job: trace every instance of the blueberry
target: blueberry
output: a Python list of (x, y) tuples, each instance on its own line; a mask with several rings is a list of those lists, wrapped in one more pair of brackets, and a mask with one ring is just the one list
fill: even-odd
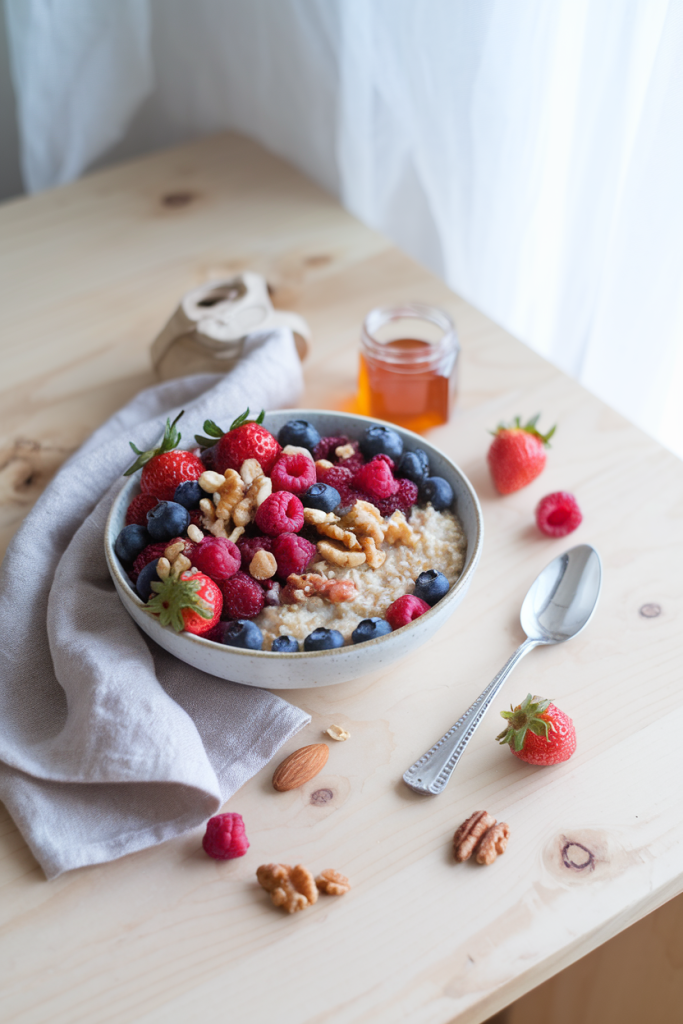
[(359, 444), (362, 453), (368, 460), (378, 454), (387, 454), (397, 463), (403, 452), (403, 442), (398, 432), (386, 427), (377, 425), (366, 428), (361, 438)]
[(407, 478), (420, 486), (429, 473), (429, 462), (428, 457), (425, 451), (419, 448), (412, 451), (404, 452), (397, 466), (396, 475), (401, 478)]
[(313, 425), (306, 421), (302, 420), (292, 420), (285, 424), (280, 430), (278, 434), (278, 442), (284, 447), (289, 445), (306, 448), (312, 452), (321, 439), (319, 433)]
[(317, 628), (310, 633), (304, 640), (304, 651), (317, 651), (328, 650), (341, 647), (344, 642), (342, 634), (338, 630), (323, 628)]
[(194, 509), (198, 509), (200, 500), (206, 496), (196, 480), (188, 480), (180, 483), (175, 491), (173, 501), (178, 504), (189, 510)]
[(263, 644), (263, 635), (258, 626), (250, 620), (238, 619), (221, 623), (211, 631), (211, 639), (226, 646), (233, 646), (238, 648), (261, 651)]
[(444, 574), (437, 570), (432, 569), (421, 573), (417, 578), (415, 582), (414, 594), (432, 606), (438, 602), (447, 593), (450, 588), (450, 584)]
[(146, 602), (153, 593), (151, 587), (151, 583), (156, 582), (162, 582), (157, 572), (158, 558), (149, 563), (143, 568), (138, 576), (136, 586), (138, 594), (142, 600)]
[(217, 444), (203, 450), (200, 455), (200, 459), (207, 470), (213, 470), (215, 466), (214, 458), (216, 450)]
[(301, 497), (302, 504), (306, 507), (316, 509), (328, 513), (333, 511), (341, 502), (341, 496), (337, 489), (329, 485), (322, 483), (315, 483)]
[(421, 499), (426, 502), (430, 502), (436, 511), (441, 511), (448, 508), (453, 504), (454, 498), (454, 493), (450, 484), (443, 478), (436, 476), (431, 477), (427, 477), (421, 485), (420, 492)]
[(278, 653), (295, 653), (299, 651), (299, 645), (296, 639), (287, 635), (278, 636), (272, 643), (271, 651)]
[(392, 632), (390, 624), (384, 619), (377, 617), (365, 619), (358, 623), (352, 634), (351, 639), (354, 644), (365, 642), (387, 634)]
[(187, 509), (180, 504), (170, 501), (161, 501), (151, 510), (147, 514), (147, 527), (150, 535), (154, 541), (159, 542), (182, 536), (190, 523), (190, 515)]
[(140, 552), (152, 541), (148, 531), (144, 526), (133, 524), (124, 527), (119, 533), (115, 542), (114, 549), (117, 556), (122, 563), (132, 563)]

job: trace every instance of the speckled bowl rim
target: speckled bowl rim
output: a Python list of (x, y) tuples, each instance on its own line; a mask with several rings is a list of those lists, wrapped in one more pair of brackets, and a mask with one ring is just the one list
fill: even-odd
[[(189, 633), (177, 634), (187, 641), (211, 649), (222, 649), (232, 657), (260, 657), (266, 659), (315, 659), (328, 658), (350, 647), (369, 649), (374, 646), (387, 644), (399, 631), (403, 636), (416, 627), (419, 622), (432, 616), (454, 600), (468, 585), (481, 557), (484, 532), (483, 515), (476, 491), (463, 471), (439, 448), (416, 433), (386, 421), (357, 414), (318, 409), (277, 409), (266, 412), (266, 421), (269, 414), (286, 415), (293, 419), (309, 419), (316, 416), (333, 416), (354, 424), (361, 424), (361, 433), (364, 426), (377, 425), (387, 427), (415, 440), (415, 446), (433, 450), (447, 462), (461, 479), (471, 498), (475, 512), (476, 532), (471, 558), (455, 584), (450, 589), (447, 595), (416, 620), (385, 635), (356, 645), (346, 645), (330, 650), (310, 652), (302, 651), (288, 653), (284, 652), (260, 651), (223, 645)], [(105, 552), (110, 573), (115, 577), (132, 603), (145, 611), (145, 604), (131, 588), (131, 582), (121, 568), (110, 541), (112, 520), (119, 514), (123, 492), (135, 482), (139, 482), (139, 477), (133, 477), (124, 483), (114, 500), (105, 525)]]

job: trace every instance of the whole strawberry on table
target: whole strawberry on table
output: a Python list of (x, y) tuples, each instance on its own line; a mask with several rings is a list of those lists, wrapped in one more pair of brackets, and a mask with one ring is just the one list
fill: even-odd
[[(305, 420), (290, 420), (275, 436), (263, 426), (264, 412), (250, 420), (248, 409), (224, 431), (213, 420), (206, 420), (195, 451), (180, 450), (179, 414), (172, 423), (168, 420), (159, 446), (143, 452), (130, 442), (137, 459), (124, 475), (141, 471), (140, 492), (131, 502), (114, 548), (138, 594), (162, 624), (232, 646), (261, 651), (264, 637), (254, 620), (266, 605), (278, 605), (289, 578), (304, 573), (317, 554), (316, 546), (303, 535), (305, 508), (328, 514), (339, 508), (347, 509), (360, 500), (372, 503), (382, 516), (409, 515), (417, 501), (431, 502), (436, 512), (451, 507), (455, 497), (447, 480), (430, 474), (429, 459), (423, 450), (405, 451), (399, 433), (380, 425), (368, 427), (358, 441), (342, 436), (321, 438), (316, 428)], [(414, 593), (399, 598), (386, 610), (386, 618), (363, 619), (353, 632), (351, 643), (365, 642), (406, 625), (446, 595), (450, 585), (444, 574), (434, 569), (422, 572), (415, 581)], [(224, 519), (218, 517), (223, 488), (235, 485), (248, 505), (252, 491), (256, 494), (244, 523), (227, 536)], [(344, 643), (340, 632), (318, 627), (304, 641), (304, 650), (332, 650)], [(273, 652), (294, 653), (300, 648), (296, 638), (281, 635), (271, 644)]]
[(511, 426), (500, 424), (494, 433), (494, 439), (489, 448), (487, 459), (493, 482), (500, 494), (506, 495), (514, 492), (526, 486), (539, 476), (546, 464), (546, 448), (556, 429), (555, 425), (544, 435), (536, 427), (541, 414), (538, 414), (523, 425), (518, 415)]
[(547, 766), (564, 762), (572, 756), (576, 748), (576, 733), (572, 719), (548, 700), (528, 695), (522, 703), (509, 711), (501, 712), (501, 716), (508, 721), (508, 725), (496, 738), (500, 744), (508, 744), (515, 756), (529, 764), (537, 766)]

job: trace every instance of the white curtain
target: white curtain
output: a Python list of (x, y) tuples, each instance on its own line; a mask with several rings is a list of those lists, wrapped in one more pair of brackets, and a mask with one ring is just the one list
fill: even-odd
[(118, 141), (117, 157), (231, 127), (252, 136), (337, 194), (349, 209), (441, 275), (455, 290), (683, 456), (683, 0), (115, 0), (6, 0), (26, 180), (30, 189), (42, 188), (74, 178)]

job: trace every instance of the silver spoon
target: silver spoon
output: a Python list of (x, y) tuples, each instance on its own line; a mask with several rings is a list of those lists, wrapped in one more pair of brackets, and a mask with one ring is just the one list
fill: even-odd
[(527, 638), (473, 704), (442, 738), (404, 773), (403, 780), (411, 789), (420, 794), (437, 795), (443, 791), (475, 731), (512, 670), (526, 654), (536, 646), (562, 643), (580, 633), (591, 619), (600, 594), (602, 571), (600, 557), (593, 547), (584, 544), (576, 546), (550, 562), (532, 584), (522, 604), (520, 621)]

